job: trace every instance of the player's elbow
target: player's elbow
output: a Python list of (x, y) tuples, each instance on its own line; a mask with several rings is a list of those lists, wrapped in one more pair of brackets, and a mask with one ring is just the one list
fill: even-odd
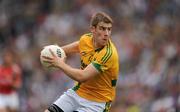
[(87, 80), (87, 79), (83, 77), (79, 77), (75, 80), (78, 81), (80, 83), (86, 82)]
[(76, 82), (77, 81), (81, 83), (85, 82), (89, 79), (83, 74), (82, 74), (78, 75), (78, 77), (76, 78)]

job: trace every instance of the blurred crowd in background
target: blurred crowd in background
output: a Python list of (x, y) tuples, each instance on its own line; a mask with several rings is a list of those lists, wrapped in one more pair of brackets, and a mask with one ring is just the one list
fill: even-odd
[[(20, 112), (41, 112), (67, 89), (73, 86), (73, 81), (60, 71), (49, 71), (44, 69), (40, 63), (39, 58), (40, 52), (44, 46), (52, 44), (64, 45), (79, 39), (82, 34), (89, 32), (89, 26), (90, 18), (94, 12), (103, 11), (109, 14), (114, 20), (112, 38), (118, 50), (120, 58), (120, 71), (117, 89), (117, 96), (115, 100), (112, 104), (111, 112), (180, 112), (180, 0), (0, 0), (0, 49), (7, 48), (15, 51), (14, 57), (21, 68), (23, 72), (22, 77), (23, 85), (19, 91), (20, 101)], [(67, 62), (74, 67), (80, 67), (79, 57), (78, 54), (67, 57)], [(2, 58), (0, 58), (0, 63), (2, 62)]]

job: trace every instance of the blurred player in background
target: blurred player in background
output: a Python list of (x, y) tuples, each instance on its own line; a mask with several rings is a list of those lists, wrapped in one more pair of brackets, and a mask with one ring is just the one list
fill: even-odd
[(9, 49), (5, 49), (3, 53), (2, 60), (2, 64), (0, 66), (0, 112), (18, 112), (19, 110), (19, 100), (17, 90), (18, 89), (21, 87), (21, 70), (19, 66), (14, 62), (15, 57), (14, 53), (10, 50)]
[(91, 17), (90, 29), (91, 33), (88, 33), (81, 36), (80, 40), (67, 45), (62, 47), (66, 54), (75, 53), (80, 53), (81, 63), (81, 69), (72, 68), (72, 67), (65, 63), (65, 58), (60, 58), (56, 56), (50, 49), (50, 51), (53, 56), (53, 58), (43, 56), (43, 61), (50, 63), (50, 67), (56, 67), (62, 70), (68, 76), (77, 82), (74, 87), (70, 89), (66, 92), (49, 107), (45, 112), (109, 112), (110, 106), (115, 97), (115, 91), (117, 79), (118, 78), (119, 66), (118, 54), (116, 49), (110, 38), (111, 38), (112, 25), (113, 21), (111, 17), (105, 13), (100, 12)]

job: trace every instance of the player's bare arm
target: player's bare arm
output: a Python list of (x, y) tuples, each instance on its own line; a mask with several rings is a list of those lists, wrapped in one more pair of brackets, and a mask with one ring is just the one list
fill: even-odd
[(79, 41), (76, 41), (74, 42), (64, 46), (62, 46), (62, 48), (65, 52), (67, 54), (75, 53), (79, 53)]
[(55, 67), (59, 68), (67, 75), (74, 80), (78, 81), (79, 82), (84, 82), (93, 77), (99, 74), (99, 71), (91, 64), (88, 65), (84, 70), (73, 68), (67, 64), (65, 62), (65, 58), (60, 58), (55, 55), (50, 48), (50, 51), (53, 56), (52, 58), (44, 56), (43, 55), (43, 60), (48, 63), (50, 63), (50, 66), (48, 67)]
[(96, 69), (92, 64), (89, 64), (84, 70), (73, 68), (65, 63), (63, 63), (59, 65), (59, 68), (64, 71), (64, 73), (70, 77), (71, 78), (79, 82), (84, 82), (99, 74), (99, 73)]

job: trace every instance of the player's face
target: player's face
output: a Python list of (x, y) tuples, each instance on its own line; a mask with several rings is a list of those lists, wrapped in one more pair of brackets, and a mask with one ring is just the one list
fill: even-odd
[(96, 42), (96, 47), (102, 47), (106, 45), (110, 37), (112, 30), (112, 24), (111, 23), (107, 23), (102, 22), (98, 23), (98, 24), (94, 29), (92, 33), (93, 33), (94, 39), (95, 44)]

